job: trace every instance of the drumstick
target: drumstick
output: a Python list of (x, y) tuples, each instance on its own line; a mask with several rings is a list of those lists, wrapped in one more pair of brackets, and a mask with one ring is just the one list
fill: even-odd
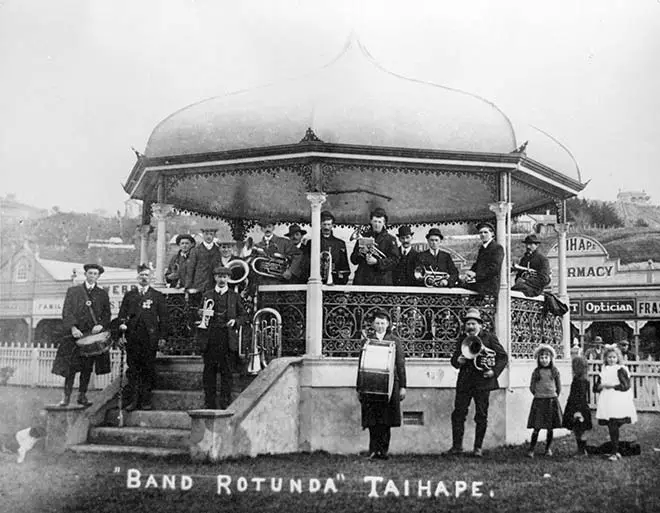
[(124, 333), (122, 334), (120, 340), (120, 377), (119, 386), (118, 405), (119, 409), (118, 416), (118, 427), (124, 427), (123, 402), (123, 378), (124, 356), (124, 349), (126, 341)]

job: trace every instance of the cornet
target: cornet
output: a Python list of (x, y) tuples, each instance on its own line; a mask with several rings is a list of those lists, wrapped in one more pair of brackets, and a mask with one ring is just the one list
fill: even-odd
[(202, 311), (202, 318), (197, 325), (198, 328), (203, 329), (207, 329), (211, 320), (214, 315), (214, 300), (209, 297), (204, 303)]
[(332, 278), (333, 264), (332, 255), (330, 251), (322, 251), (320, 255), (321, 274), (322, 282), (324, 282), (328, 285), (333, 285), (333, 276)]
[(487, 371), (492, 369), (495, 365), (495, 351), (484, 346), (481, 340), (476, 336), (472, 335), (467, 337), (462, 341), (461, 352), (462, 356), (468, 360), (472, 360), (475, 368), (480, 371)]

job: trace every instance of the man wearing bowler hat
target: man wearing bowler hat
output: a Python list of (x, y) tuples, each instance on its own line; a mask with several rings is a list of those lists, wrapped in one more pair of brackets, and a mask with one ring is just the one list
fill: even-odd
[[(248, 317), (239, 294), (229, 288), (227, 283), (231, 272), (227, 267), (217, 266), (213, 271), (215, 286), (203, 293), (202, 305), (206, 304), (209, 299), (213, 301), (213, 313), (209, 320), (207, 329), (198, 329), (198, 340), (204, 363), (203, 376), (203, 383), (205, 398), (205, 409), (216, 409), (217, 373), (221, 373), (220, 398), (219, 409), (226, 409), (231, 402), (232, 377), (231, 364), (230, 338), (235, 335), (241, 325), (247, 321)], [(200, 315), (204, 315), (204, 311), (200, 311)]]
[(298, 224), (293, 224), (289, 227), (289, 231), (285, 236), (301, 251), (300, 263), (296, 272), (298, 274), (292, 274), (291, 282), (301, 284), (306, 284), (309, 278), (310, 272), (311, 248), (311, 244), (303, 239), (303, 237), (307, 232), (301, 228)]
[(517, 272), (512, 290), (521, 291), (527, 296), (537, 296), (541, 294), (543, 290), (550, 282), (550, 268), (548, 259), (543, 254), (538, 251), (540, 241), (534, 233), (526, 237), (523, 242), (526, 246), (526, 250), (518, 265)]
[(217, 245), (214, 241), (217, 228), (206, 227), (201, 230), (203, 237), (202, 242), (197, 246), (191, 250), (190, 260), (188, 264), (185, 284), (185, 288), (192, 292), (202, 293), (213, 287), (213, 279), (212, 270), (217, 265), (221, 258), (220, 251)]
[[(452, 366), (459, 369), (454, 406), (451, 418), (452, 428), (452, 446), (446, 455), (458, 455), (463, 453), (463, 445), (464, 427), (470, 403), (473, 399), (475, 404), (475, 434), (473, 456), (482, 457), (482, 446), (487, 427), (489, 397), (491, 390), (499, 388), (498, 377), (507, 365), (508, 356), (495, 335), (483, 331), (483, 320), (478, 309), (474, 308), (469, 308), (464, 318), (465, 328), (465, 336), (458, 340), (451, 361)], [(487, 348), (481, 351), (464, 356), (463, 349), (464, 341), (471, 351), (475, 349), (474, 342), (479, 342), (475, 345)], [(491, 352), (494, 362), (483, 358), (482, 353)]]
[(449, 277), (446, 281), (446, 287), (451, 287), (455, 286), (458, 280), (458, 271), (449, 253), (445, 251), (440, 250), (440, 244), (443, 239), (443, 235), (439, 229), (434, 227), (429, 230), (426, 237), (429, 248), (417, 255), (416, 266), (424, 269), (447, 273)]
[(275, 224), (273, 220), (265, 218), (259, 221), (259, 225), (263, 233), (263, 239), (254, 245), (254, 252), (263, 256), (272, 257), (276, 257), (280, 255), (287, 258), (288, 262), (288, 267), (280, 278), (275, 278), (264, 276), (259, 276), (259, 283), (264, 285), (269, 284), (279, 284), (295, 282), (295, 277), (300, 277), (302, 274), (301, 268), (302, 252), (292, 241), (284, 237), (280, 237), (274, 233)]
[(171, 259), (165, 275), (167, 284), (173, 288), (180, 288), (184, 287), (186, 278), (187, 271), (190, 259), (190, 253), (196, 244), (194, 237), (189, 234), (179, 234), (176, 238), (176, 243), (179, 249), (175, 255)]
[(330, 211), (323, 211), (321, 214), (321, 252), (330, 252), (332, 259), (332, 278), (333, 284), (339, 285), (343, 285), (347, 283), (351, 274), (347, 252), (346, 243), (333, 234), (333, 230), (335, 218)]
[(493, 296), (497, 297), (500, 281), (501, 266), (504, 259), (504, 248), (494, 240), (495, 230), (492, 224), (487, 222), (483, 222), (477, 225), (478, 232), (481, 243), (476, 261), (466, 273), (466, 281), (463, 286), (480, 294)]
[(418, 253), (411, 245), (414, 234), (409, 226), (401, 226), (398, 230), (397, 236), (401, 245), (400, 249), (401, 257), (397, 265), (394, 269), (392, 274), (393, 280), (393, 285), (398, 286), (415, 286), (414, 270), (416, 265), (416, 258)]
[(108, 329), (110, 324), (111, 313), (109, 297), (107, 292), (96, 284), (104, 269), (101, 265), (92, 263), (83, 266), (85, 274), (85, 283), (68, 288), (66, 293), (62, 313), (65, 335), (59, 345), (51, 373), (64, 377), (64, 396), (59, 406), (64, 407), (69, 405), (76, 373), (80, 373), (78, 403), (83, 406), (92, 405), (86, 395), (93, 369), (97, 375), (109, 373), (111, 369), (109, 353), (88, 357), (82, 355), (76, 341), (86, 336), (96, 334)]

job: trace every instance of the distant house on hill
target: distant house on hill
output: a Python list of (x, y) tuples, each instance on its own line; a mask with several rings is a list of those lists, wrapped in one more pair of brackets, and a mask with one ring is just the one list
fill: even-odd
[(529, 233), (533, 232), (541, 235), (545, 235), (549, 233), (553, 233), (553, 229), (557, 223), (557, 216), (548, 212), (545, 214), (524, 214), (515, 219), (513, 230), (519, 233)]
[(647, 204), (650, 202), (650, 196), (644, 191), (619, 191), (617, 195), (617, 201), (626, 203)]
[(36, 219), (48, 216), (48, 210), (35, 207), (17, 201), (14, 194), (7, 194), (4, 198), (0, 198), (0, 215), (3, 219), (3, 222), (18, 222), (27, 220)]

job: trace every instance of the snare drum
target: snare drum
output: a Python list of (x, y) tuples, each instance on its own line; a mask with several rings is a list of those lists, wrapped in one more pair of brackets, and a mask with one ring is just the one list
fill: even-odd
[(395, 356), (396, 346), (394, 341), (368, 339), (363, 347), (358, 372), (358, 392), (371, 399), (389, 401), (392, 395), (394, 380)]
[(111, 336), (109, 331), (103, 331), (98, 333), (82, 337), (76, 340), (76, 343), (80, 349), (81, 356), (86, 357), (94, 357), (105, 353), (109, 351), (112, 344)]

